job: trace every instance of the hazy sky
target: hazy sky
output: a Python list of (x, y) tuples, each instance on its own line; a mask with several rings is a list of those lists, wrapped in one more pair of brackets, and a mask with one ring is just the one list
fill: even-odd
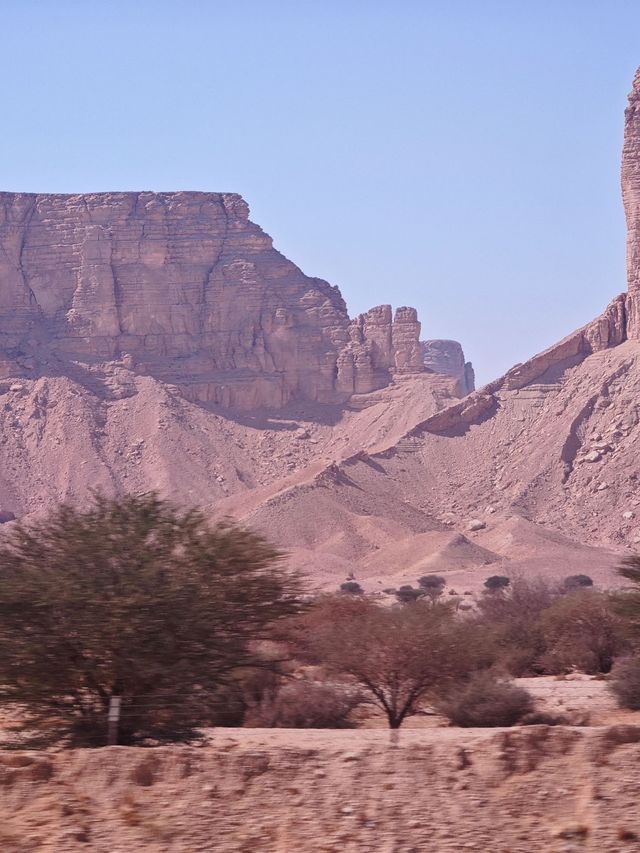
[(623, 213), (618, 186), (624, 107), (635, 69), (640, 63), (640, 2), (636, 0), (327, 0), (208, 0), (0, 0), (0, 189), (51, 192), (188, 189), (241, 192), (251, 206), (252, 216), (305, 272), (339, 285), (353, 315), (381, 302), (418, 307), (425, 337), (459, 338), (483, 383), (595, 317), (625, 285)]

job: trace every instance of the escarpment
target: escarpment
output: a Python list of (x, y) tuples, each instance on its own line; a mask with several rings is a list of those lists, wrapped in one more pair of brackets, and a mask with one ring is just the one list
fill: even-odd
[(188, 399), (247, 409), (263, 406), (280, 407), (295, 399), (340, 403), (355, 393), (365, 393), (386, 386), (395, 374), (424, 372), (419, 341), (420, 327), (414, 308), (399, 308), (393, 318), (390, 306), (380, 306), (351, 321), (339, 290), (318, 278), (310, 278), (272, 247), (272, 239), (249, 219), (248, 204), (237, 194), (195, 192), (126, 192), (79, 195), (0, 193), (0, 377), (36, 376), (71, 362), (89, 365), (113, 361), (140, 374), (147, 374), (179, 386)]

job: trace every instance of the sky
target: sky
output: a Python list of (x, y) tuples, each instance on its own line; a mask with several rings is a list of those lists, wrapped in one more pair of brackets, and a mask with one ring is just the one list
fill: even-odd
[(417, 306), (424, 338), (453, 338), (461, 341), (483, 384), (594, 318), (625, 285), (625, 232), (619, 178), (624, 106), (640, 56), (640, 4), (635, 0), (405, 0), (135, 0), (0, 0), (0, 190), (35, 192), (83, 192), (107, 190), (195, 190), (240, 192), (251, 206), (251, 218), (273, 237), (275, 246), (308, 273), (339, 286), (352, 316), (380, 303)]

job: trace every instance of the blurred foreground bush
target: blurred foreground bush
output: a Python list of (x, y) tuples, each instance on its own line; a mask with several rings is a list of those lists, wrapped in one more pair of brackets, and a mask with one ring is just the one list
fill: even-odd
[(454, 687), (443, 700), (436, 703), (435, 707), (454, 725), (465, 727), (486, 727), (513, 726), (534, 710), (533, 699), (527, 691), (511, 682), (500, 680), (488, 672), (480, 672), (473, 675), (468, 682)]
[(336, 729), (353, 728), (355, 725), (350, 718), (351, 712), (363, 702), (362, 696), (351, 689), (301, 680), (296, 680), (285, 684), (274, 694), (265, 696), (258, 706), (248, 710), (245, 716), (245, 725), (253, 727), (316, 728), (332, 728)]
[(621, 707), (635, 711), (640, 710), (640, 658), (636, 657), (621, 660), (615, 665), (608, 685)]

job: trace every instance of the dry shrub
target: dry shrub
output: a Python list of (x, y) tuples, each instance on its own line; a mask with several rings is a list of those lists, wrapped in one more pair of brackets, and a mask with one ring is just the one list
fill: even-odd
[(483, 595), (478, 603), (479, 609), (478, 624), (484, 628), (494, 648), (495, 660), (514, 677), (539, 673), (544, 670), (540, 662), (547, 648), (541, 621), (542, 614), (556, 602), (562, 593), (556, 585), (540, 577), (527, 578), (515, 576), (512, 580), (509, 588), (496, 594)]
[(611, 596), (586, 589), (582, 589), (570, 593), (556, 600), (541, 616), (541, 623), (546, 649), (540, 659), (546, 672), (561, 673), (576, 669), (591, 674), (609, 672), (616, 657), (626, 650), (628, 646), (623, 620), (615, 611)]
[(399, 728), (407, 718), (419, 712), (423, 703), (431, 700), (432, 695), (442, 695), (446, 688), (480, 667), (479, 650), (483, 652), (482, 643), (468, 641), (472, 628), (476, 639), (479, 632), (457, 617), (453, 604), (449, 602), (418, 600), (412, 603), (383, 607), (370, 599), (354, 596), (325, 596), (300, 618), (291, 634), (291, 643), (299, 660), (324, 667), (326, 672), (340, 680), (347, 677), (386, 715), (390, 728)]
[(580, 718), (573, 716), (570, 717), (563, 714), (557, 714), (547, 711), (535, 711), (525, 714), (520, 721), (522, 725), (530, 726), (535, 725), (555, 726), (574, 725), (585, 725), (587, 724), (581, 716)]
[(618, 829), (617, 835), (618, 839), (622, 841), (637, 841), (639, 837), (637, 833), (632, 830), (622, 827)]
[(617, 663), (613, 669), (611, 679), (608, 684), (609, 688), (614, 694), (620, 706), (632, 710), (640, 710), (640, 657), (631, 657)]
[(263, 698), (260, 703), (245, 714), (245, 726), (252, 727), (305, 728), (332, 728), (337, 729), (352, 728), (356, 726), (350, 718), (351, 712), (362, 703), (363, 698), (352, 690), (307, 681), (297, 680), (284, 685), (275, 693)]
[(279, 685), (283, 674), (288, 668), (288, 664), (277, 660), (275, 650), (266, 648), (264, 644), (257, 652), (262, 660), (262, 665), (233, 673), (227, 684), (223, 685), (216, 695), (211, 708), (211, 724), (220, 727), (242, 727), (245, 723), (245, 718), (248, 713), (262, 702), (265, 697), (273, 696)]
[(437, 704), (438, 710), (454, 725), (465, 727), (482, 727), (511, 726), (516, 724), (526, 715), (533, 712), (534, 704), (531, 695), (524, 689), (510, 682), (497, 679), (494, 675), (488, 672), (479, 672), (471, 677), (468, 682), (458, 686), (447, 694), (446, 698)]

